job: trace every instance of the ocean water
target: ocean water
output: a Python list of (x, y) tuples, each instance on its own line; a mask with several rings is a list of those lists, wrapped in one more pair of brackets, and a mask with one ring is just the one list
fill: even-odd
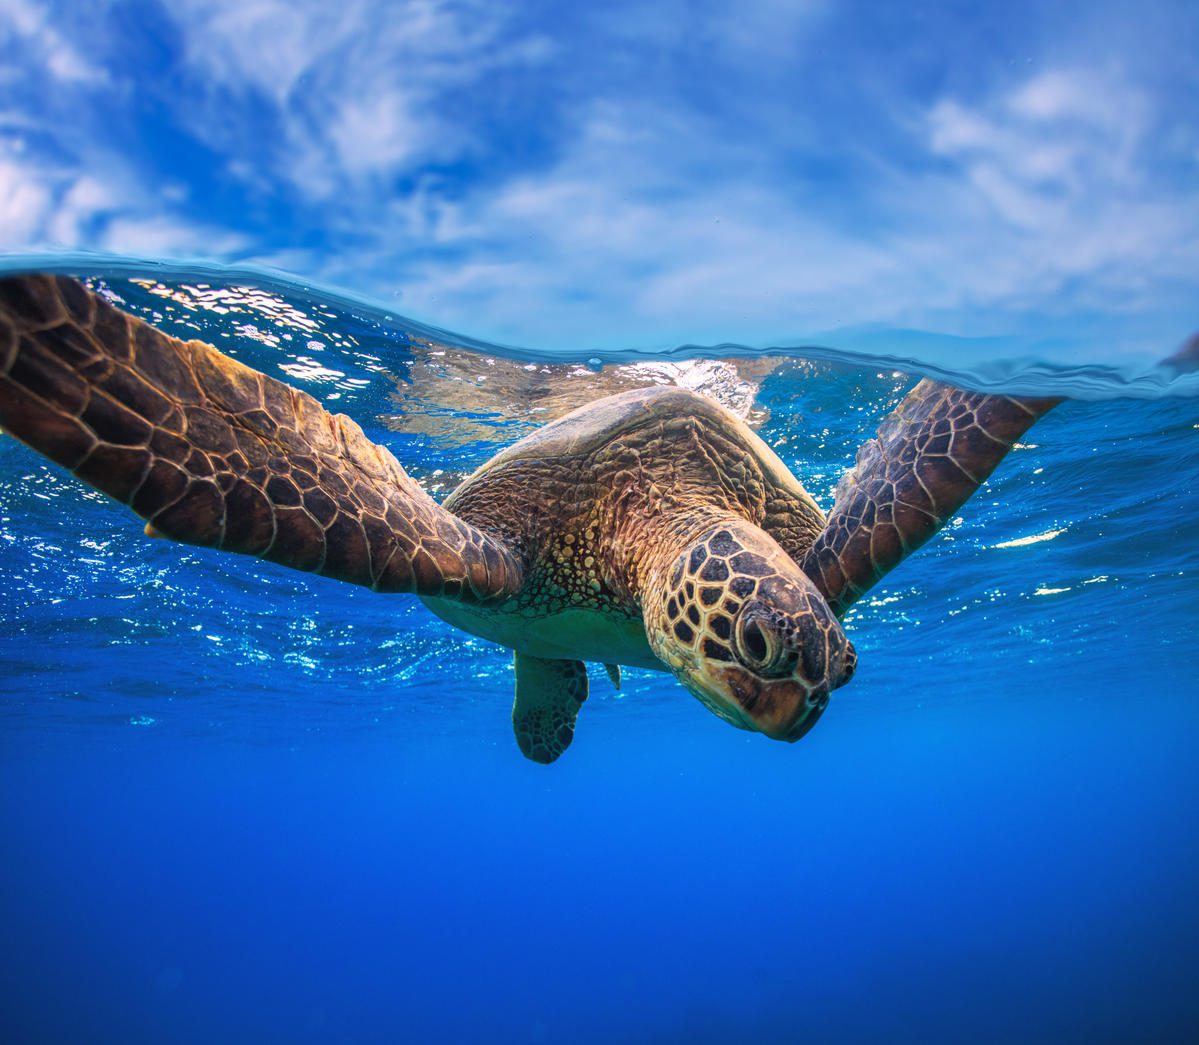
[[(1199, 402), (1193, 382), (1096, 370), (1054, 371), (1033, 362), (1012, 371), (963, 371), (965, 382), (1080, 394), (1040, 421), (945, 530), (874, 589), (847, 617), (860, 668), (809, 736), (792, 746), (728, 728), (667, 676), (629, 670), (619, 694), (596, 669), (572, 748), (550, 768), (524, 761), (510, 733), (513, 674), (507, 652), (448, 628), (409, 596), (383, 596), (243, 558), (144, 539), (136, 518), (5, 436), (0, 451), (0, 1040), (18, 1042), (414, 1042), (1183, 1041), (1199, 1036), (1199, 538)], [(202, 338), (352, 416), (439, 496), (495, 451), (572, 406), (637, 383), (678, 383), (706, 391), (749, 419), (827, 509), (838, 476), (914, 379), (891, 361), (829, 351), (721, 360), (712, 352), (623, 361), (518, 359), (295, 288), (229, 286), (205, 277), (94, 283), (175, 334)]]

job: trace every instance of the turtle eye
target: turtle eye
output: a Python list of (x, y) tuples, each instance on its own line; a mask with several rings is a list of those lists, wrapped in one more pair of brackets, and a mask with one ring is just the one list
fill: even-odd
[(761, 677), (782, 677), (792, 672), (794, 660), (770, 624), (754, 613), (742, 613), (737, 620), (735, 653), (743, 665)]
[(768, 658), (769, 647), (766, 639), (757, 621), (749, 621), (743, 629), (741, 637), (747, 655), (757, 663), (764, 663)]

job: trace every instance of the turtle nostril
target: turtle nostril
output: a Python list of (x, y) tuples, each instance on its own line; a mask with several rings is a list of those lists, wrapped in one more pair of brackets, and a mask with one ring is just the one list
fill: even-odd
[(857, 659), (856, 650), (851, 642), (847, 640), (843, 658), (843, 666), (840, 684), (848, 683), (853, 677), (856, 671)]

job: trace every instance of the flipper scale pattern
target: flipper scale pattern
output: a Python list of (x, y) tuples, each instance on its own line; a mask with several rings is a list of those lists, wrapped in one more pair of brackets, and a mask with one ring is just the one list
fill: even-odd
[(372, 443), (352, 419), (327, 412), (315, 398), (240, 364), (204, 342), (179, 340), (120, 310), (74, 281), (59, 277), (31, 276), (0, 280), (0, 426), (144, 517), (154, 533), (184, 542), (246, 554), (379, 590), (484, 601), (512, 596), (522, 585), (523, 565), (512, 549), (495, 537), (449, 514), (428, 496), (385, 448)]
[(971, 392), (926, 379), (920, 382), (880, 425), (877, 435), (860, 447), (855, 465), (838, 483), (834, 507), (824, 530), (804, 555), (801, 564), (839, 615), (903, 559), (933, 536), (983, 483), (1021, 435), (1060, 400), (1048, 398), (1028, 399)]

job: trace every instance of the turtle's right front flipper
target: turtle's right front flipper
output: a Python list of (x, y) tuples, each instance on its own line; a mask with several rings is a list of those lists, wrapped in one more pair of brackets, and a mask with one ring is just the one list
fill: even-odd
[(838, 616), (911, 552), (937, 532), (988, 477), (1024, 431), (1061, 400), (1020, 398), (966, 391), (926, 379), (920, 382), (882, 423), (876, 436), (860, 448), (855, 466), (840, 481), (826, 526), (800, 562)]
[(514, 594), (522, 583), (523, 565), (507, 544), (444, 511), (409, 477), (388, 450), (370, 442), (351, 419), (328, 413), (314, 398), (251, 369), (199, 341), (182, 342), (121, 311), (73, 280), (44, 276), (0, 279), (0, 427), (132, 509), (156, 532), (179, 541), (247, 554), (380, 590), (480, 601)]

